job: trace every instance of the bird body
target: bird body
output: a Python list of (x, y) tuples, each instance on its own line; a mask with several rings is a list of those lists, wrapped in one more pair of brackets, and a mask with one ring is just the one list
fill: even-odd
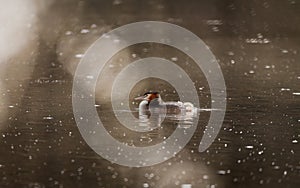
[(148, 112), (155, 111), (159, 113), (172, 114), (182, 114), (191, 113), (193, 114), (197, 112), (197, 108), (195, 108), (193, 104), (189, 102), (183, 102), (179, 101), (175, 102), (175, 101), (166, 102), (162, 101), (162, 100), (159, 93), (157, 92), (146, 92), (144, 95), (139, 97), (135, 98), (135, 100), (142, 100), (139, 104), (139, 115), (144, 115)]

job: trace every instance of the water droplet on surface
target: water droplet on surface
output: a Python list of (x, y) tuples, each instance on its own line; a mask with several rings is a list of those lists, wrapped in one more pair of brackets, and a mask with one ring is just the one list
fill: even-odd
[(83, 29), (79, 32), (82, 34), (86, 34), (90, 32), (91, 31), (87, 29)]
[(209, 179), (209, 176), (207, 175), (203, 175), (203, 179), (205, 180)]
[(175, 62), (179, 59), (176, 57), (172, 57), (171, 60)]
[(224, 170), (219, 170), (218, 169), (217, 174), (221, 175), (225, 175), (226, 173), (226, 171)]
[(77, 54), (76, 53), (75, 58), (78, 58), (79, 59), (84, 57), (84, 54)]
[(42, 118), (45, 120), (51, 120), (55, 118), (51, 116), (50, 116), (46, 116)]
[(66, 31), (65, 34), (66, 35), (68, 36), (73, 34), (73, 32), (71, 31)]
[(182, 183), (181, 188), (192, 188), (192, 185), (190, 184), (183, 184)]

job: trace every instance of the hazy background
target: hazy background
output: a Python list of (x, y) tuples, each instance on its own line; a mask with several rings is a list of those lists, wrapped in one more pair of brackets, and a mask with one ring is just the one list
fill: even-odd
[[(187, 1), (179, 0), (115, 0), (111, 1), (97, 0), (14, 0), (10, 1), (0, 0), (0, 155), (0, 187), (169, 187), (179, 187), (183, 184), (190, 184), (194, 187), (298, 187), (300, 171), (299, 155), (300, 93), (300, 35), (300, 3), (295, 0), (272, 1), (268, 0), (214, 0), (210, 1), (194, 0)], [(153, 20), (170, 22), (186, 28), (196, 34), (207, 44), (218, 60), (223, 72), (228, 92), (228, 107), (224, 123), (219, 136), (206, 153), (197, 153), (198, 145), (210, 113), (205, 111), (201, 116), (197, 132), (183, 151), (165, 163), (142, 169), (123, 167), (110, 163), (96, 154), (86, 145), (77, 128), (73, 116), (71, 100), (72, 79), (77, 65), (87, 48), (102, 34), (124, 24), (147, 20)], [(193, 63), (190, 59), (171, 48), (150, 44), (128, 48), (119, 53), (110, 63), (115, 66), (107, 66), (106, 71), (100, 77), (103, 87), (99, 84), (98, 102), (104, 104), (98, 111), (115, 137), (121, 140), (124, 132), (132, 137), (133, 142), (147, 143), (149, 139), (161, 139), (161, 132), (141, 135), (131, 134), (117, 123), (110, 111), (109, 100), (109, 87), (115, 76), (124, 66), (136, 58), (159, 56), (172, 60), (175, 56), (177, 64)], [(204, 77), (188, 65), (184, 68), (189, 72), (199, 90), (200, 103), (209, 108), (209, 89)], [(137, 95), (147, 89), (159, 89), (167, 100), (174, 100), (178, 97), (172, 93), (172, 88), (163, 82), (153, 87), (149, 81), (136, 87)]]

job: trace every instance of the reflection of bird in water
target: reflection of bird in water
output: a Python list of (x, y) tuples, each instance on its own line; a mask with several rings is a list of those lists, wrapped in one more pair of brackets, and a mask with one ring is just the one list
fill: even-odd
[(193, 104), (189, 102), (183, 102), (179, 101), (175, 102), (171, 101), (172, 102), (163, 102), (161, 98), (159, 92), (146, 92), (144, 95), (139, 97), (135, 98), (135, 100), (141, 100), (141, 101), (139, 105), (139, 115), (143, 115), (147, 114), (147, 112), (154, 110), (155, 110), (161, 113), (172, 114), (194, 114), (197, 112), (197, 108), (195, 108)]

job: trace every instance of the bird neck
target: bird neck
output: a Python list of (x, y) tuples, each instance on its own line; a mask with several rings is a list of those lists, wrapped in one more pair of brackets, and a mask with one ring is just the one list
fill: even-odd
[(139, 115), (145, 115), (147, 110), (148, 110), (148, 101), (146, 100), (144, 100), (140, 102), (139, 107)]

